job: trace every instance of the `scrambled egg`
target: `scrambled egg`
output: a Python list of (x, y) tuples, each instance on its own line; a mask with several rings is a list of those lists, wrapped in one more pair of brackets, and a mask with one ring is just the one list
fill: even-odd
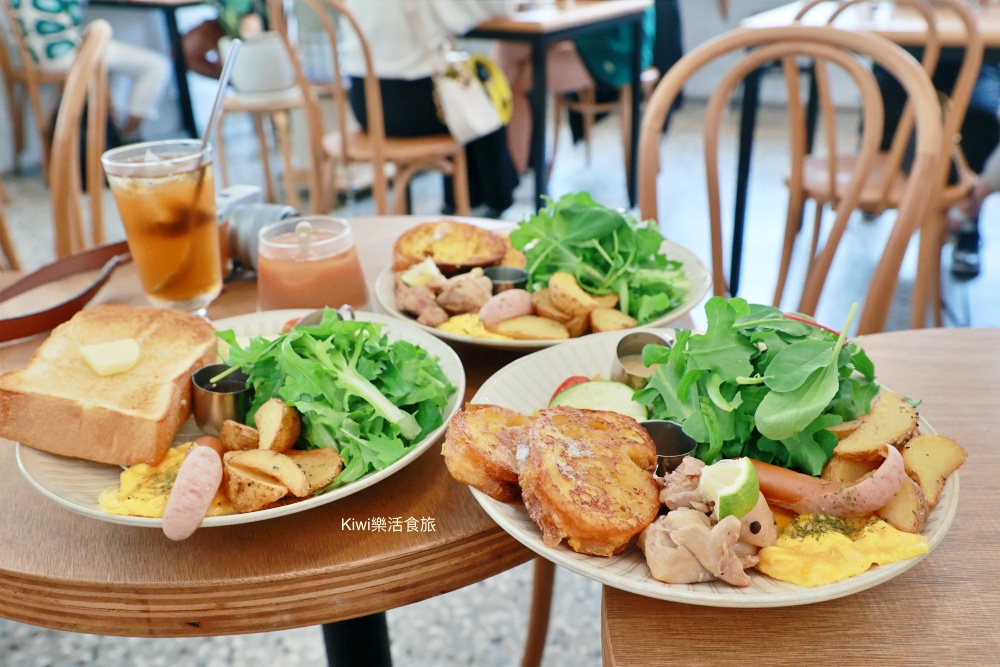
[[(98, 502), (101, 508), (108, 513), (116, 515), (159, 518), (163, 516), (167, 500), (181, 464), (191, 443), (187, 443), (170, 449), (158, 465), (140, 464), (133, 465), (121, 473), (119, 488), (111, 487), (100, 494)], [(216, 516), (236, 513), (225, 494), (220, 488), (205, 516)]]
[(881, 519), (843, 519), (824, 515), (810, 514), (783, 521), (779, 518), (779, 533), (777, 545), (760, 549), (760, 561), (756, 567), (770, 577), (802, 586), (816, 586), (836, 582), (867, 570), (873, 565), (882, 565), (903, 560), (927, 553), (928, 549), (925, 537), (899, 531)]
[(511, 340), (511, 338), (504, 335), (493, 333), (487, 330), (477, 314), (470, 313), (453, 316), (447, 321), (436, 327), (443, 331), (484, 339)]

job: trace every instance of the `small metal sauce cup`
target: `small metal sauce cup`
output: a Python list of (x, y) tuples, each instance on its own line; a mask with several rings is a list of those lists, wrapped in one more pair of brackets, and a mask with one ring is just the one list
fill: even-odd
[(247, 377), (241, 370), (234, 371), (214, 384), (210, 379), (230, 369), (228, 365), (220, 363), (203, 367), (193, 374), (193, 411), (196, 424), (207, 435), (218, 436), (224, 421), (230, 419), (243, 423), (252, 400), (252, 390), (246, 386)]
[(624, 383), (637, 390), (645, 387), (648, 379), (652, 372), (647, 369), (648, 374), (639, 374), (631, 372), (625, 368), (622, 360), (628, 357), (641, 356), (643, 348), (647, 345), (657, 345), (669, 348), (673, 346), (673, 339), (660, 334), (646, 331), (629, 333), (620, 339), (616, 348), (616, 353), (612, 363), (612, 368), (610, 376), (611, 380)]
[(657, 464), (655, 472), (656, 476), (663, 476), (673, 471), (681, 462), (685, 456), (692, 455), (697, 445), (695, 440), (683, 432), (682, 427), (679, 423), (667, 420), (647, 420), (640, 423), (648, 432), (656, 448), (657, 454)]
[(508, 266), (491, 266), (483, 269), (484, 276), (490, 278), (493, 283), (493, 294), (495, 294), (512, 289), (523, 289), (527, 283), (528, 274), (526, 270), (521, 268)]

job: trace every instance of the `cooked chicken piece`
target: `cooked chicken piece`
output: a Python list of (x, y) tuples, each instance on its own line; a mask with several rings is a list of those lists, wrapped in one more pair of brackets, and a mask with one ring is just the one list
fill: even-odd
[(669, 509), (688, 508), (697, 510), (701, 512), (707, 512), (709, 508), (707, 503), (697, 489), (702, 469), (706, 466), (703, 462), (693, 457), (685, 457), (677, 468), (663, 477), (661, 481), (662, 487), (659, 496), (660, 501)]
[(477, 313), (482, 306), (491, 298), (493, 285), (491, 280), (483, 275), (482, 269), (478, 267), (467, 273), (457, 275), (447, 280), (443, 289), (437, 297), (437, 304), (452, 314)]
[(746, 514), (740, 518), (741, 528), (739, 541), (758, 547), (772, 546), (776, 543), (777, 535), (775, 518), (762, 493), (760, 493), (757, 504)]
[(735, 516), (727, 516), (713, 528), (707, 515), (695, 510), (681, 508), (659, 518), (640, 535), (639, 543), (645, 554), (650, 570), (654, 577), (667, 583), (693, 583), (718, 578), (736, 586), (748, 586), (750, 581), (735, 547), (739, 538), (741, 523)]
[(408, 287), (400, 283), (397, 287), (395, 297), (397, 309), (417, 315), (417, 321), (428, 326), (436, 327), (449, 319), (449, 315), (435, 302), (433, 292), (426, 286)]

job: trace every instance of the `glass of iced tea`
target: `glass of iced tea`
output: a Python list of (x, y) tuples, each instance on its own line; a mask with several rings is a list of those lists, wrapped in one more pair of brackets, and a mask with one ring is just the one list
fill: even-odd
[(202, 147), (200, 141), (184, 139), (139, 143), (107, 151), (101, 159), (122, 220), (130, 252), (137, 267), (146, 297), (153, 305), (181, 310), (204, 316), (206, 308), (221, 293), (222, 281), (211, 146)]
[(257, 266), (258, 311), (288, 308), (321, 308), (325, 306), (336, 308), (348, 304), (357, 309), (366, 309), (368, 300), (366, 285), (350, 225), (346, 220), (325, 216), (305, 216), (286, 219), (266, 225), (259, 230)]

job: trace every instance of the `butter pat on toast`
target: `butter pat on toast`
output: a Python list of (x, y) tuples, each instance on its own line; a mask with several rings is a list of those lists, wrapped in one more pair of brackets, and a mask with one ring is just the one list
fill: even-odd
[(647, 432), (632, 418), (614, 412), (587, 410), (561, 406), (540, 411), (530, 430), (526, 455), (519, 463), (519, 481), (525, 505), (532, 520), (542, 532), (545, 545), (555, 548), (563, 538), (576, 552), (609, 557), (622, 551), (637, 534), (654, 520), (659, 510), (658, 489), (652, 474), (656, 463), (656, 450)]
[[(105, 305), (83, 310), (55, 329), (30, 359), (25, 368), (0, 374), (0, 436), (50, 453), (118, 465), (160, 462), (172, 442), (176, 432), (191, 413), (191, 374), (200, 367), (216, 360), (214, 328), (202, 318), (161, 308)], [(85, 361), (79, 347), (117, 341), (134, 338), (140, 350), (136, 363), (125, 371), (101, 376)]]

